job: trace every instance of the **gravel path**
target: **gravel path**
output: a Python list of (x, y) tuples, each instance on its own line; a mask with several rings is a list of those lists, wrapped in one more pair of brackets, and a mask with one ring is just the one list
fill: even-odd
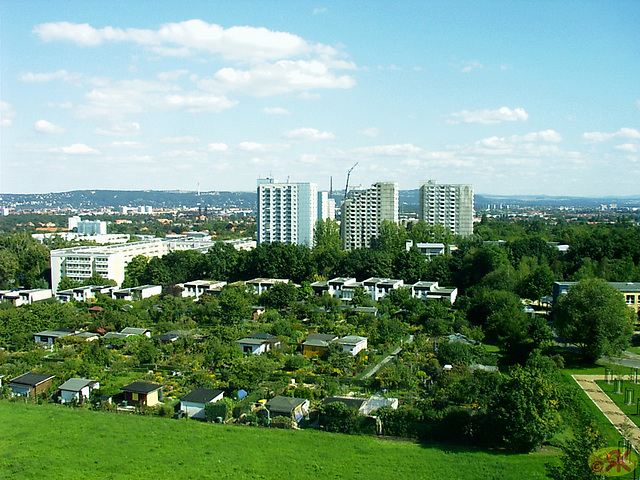
[(594, 403), (603, 413), (622, 435), (630, 440), (635, 450), (639, 452), (640, 446), (640, 428), (633, 423), (629, 418), (609, 397), (594, 381), (603, 379), (603, 375), (571, 375), (574, 379)]
[[(366, 379), (370, 377), (378, 371), (381, 367), (387, 363), (393, 358), (399, 354), (402, 350), (402, 346), (398, 346), (396, 349), (383, 359), (364, 375), (363, 374), (362, 379)], [(408, 344), (413, 342), (415, 336), (410, 335), (407, 340), (402, 344)]]

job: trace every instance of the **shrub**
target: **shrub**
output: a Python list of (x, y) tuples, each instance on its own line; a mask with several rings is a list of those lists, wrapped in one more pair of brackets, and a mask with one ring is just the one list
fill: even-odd
[(229, 407), (227, 403), (223, 401), (219, 401), (214, 403), (207, 403), (205, 406), (205, 417), (206, 421), (211, 422), (215, 422), (220, 417), (224, 423), (228, 418), (229, 412)]
[(270, 426), (275, 428), (286, 429), (292, 429), (293, 427), (293, 420), (289, 417), (281, 416), (277, 416), (272, 419), (271, 420)]

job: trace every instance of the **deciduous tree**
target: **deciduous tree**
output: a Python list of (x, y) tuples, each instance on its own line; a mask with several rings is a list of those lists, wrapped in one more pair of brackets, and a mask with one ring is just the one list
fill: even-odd
[(619, 291), (601, 279), (587, 279), (571, 287), (566, 295), (560, 297), (554, 310), (554, 324), (560, 335), (583, 348), (584, 356), (591, 361), (595, 361), (602, 355), (612, 355), (620, 352), (628, 346), (632, 330), (633, 311), (626, 305), (624, 297)]

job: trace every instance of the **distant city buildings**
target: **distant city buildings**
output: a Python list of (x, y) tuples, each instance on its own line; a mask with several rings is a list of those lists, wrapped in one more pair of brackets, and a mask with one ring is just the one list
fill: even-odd
[(421, 183), (419, 191), (419, 220), (431, 225), (441, 224), (455, 235), (468, 236), (473, 235), (474, 199), (473, 185), (438, 184), (432, 180)]
[(150, 215), (154, 213), (152, 206), (139, 206), (135, 207), (125, 206), (120, 206), (120, 212), (126, 215), (131, 214), (143, 214)]
[(318, 206), (317, 208), (318, 220), (335, 220), (335, 199), (329, 197), (329, 192), (325, 191), (320, 191), (322, 192), (318, 192)]
[(367, 189), (350, 191), (341, 206), (341, 233), (343, 250), (351, 250), (362, 248), (370, 248), (372, 239), (379, 235), (380, 224), (385, 220), (398, 224), (399, 213), (399, 195), (397, 182), (377, 182)]
[(318, 202), (317, 185), (313, 183), (279, 183), (271, 178), (258, 179), (257, 198), (257, 244), (277, 242), (305, 245), (311, 248), (313, 243), (315, 224), (318, 218)]
[(80, 216), (73, 216), (68, 218), (68, 229), (70, 232), (75, 229), (78, 235), (107, 235), (107, 222), (104, 221), (82, 220)]

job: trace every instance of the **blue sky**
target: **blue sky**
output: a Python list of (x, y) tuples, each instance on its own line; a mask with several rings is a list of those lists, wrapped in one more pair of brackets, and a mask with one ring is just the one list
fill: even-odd
[(92, 189), (253, 190), (259, 177), (316, 182), (320, 188), (343, 188), (347, 170), (357, 162), (350, 184), (367, 186), (376, 181), (397, 181), (401, 189), (418, 188), (420, 180), (474, 184), (476, 194), (635, 195), (640, 193), (640, 10), (637, 1), (577, 1), (549, 2), (490, 1), (320, 2), (288, 1), (65, 1), (3, 0), (0, 6), (0, 76), (1, 126), (0, 193), (26, 193)]

